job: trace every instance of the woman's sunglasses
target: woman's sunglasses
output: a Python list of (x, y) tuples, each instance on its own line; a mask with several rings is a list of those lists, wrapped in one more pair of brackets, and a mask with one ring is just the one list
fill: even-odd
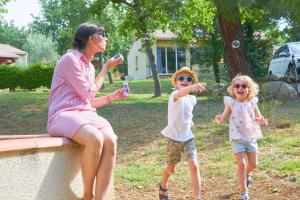
[(192, 80), (192, 77), (186, 76), (179, 76), (177, 79), (177, 80), (182, 81), (192, 82), (193, 78)]
[(239, 89), (240, 87), (244, 89), (248, 88), (248, 85), (246, 84), (239, 84), (237, 83), (233, 85), (234, 88)]
[(98, 36), (106, 37), (106, 36), (105, 32), (100, 31), (94, 34), (95, 36), (100, 35)]

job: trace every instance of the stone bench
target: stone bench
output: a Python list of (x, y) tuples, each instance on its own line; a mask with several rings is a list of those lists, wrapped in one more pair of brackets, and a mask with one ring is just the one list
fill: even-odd
[[(80, 160), (79, 155), (82, 148), (77, 144), (63, 137), (51, 137), (47, 135), (5, 135), (0, 137), (0, 199), (3, 200), (72, 200), (78, 200), (82, 197), (83, 191), (82, 180), (80, 168)], [(113, 199), (113, 184), (111, 184), (109, 198), (107, 199)]]

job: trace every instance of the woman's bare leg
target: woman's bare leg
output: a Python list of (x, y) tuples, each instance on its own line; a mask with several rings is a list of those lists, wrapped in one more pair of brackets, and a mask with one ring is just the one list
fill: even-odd
[(95, 198), (95, 200), (104, 200), (107, 194), (111, 180), (113, 176), (113, 173), (115, 165), (116, 155), (117, 141), (117, 137), (114, 132), (112, 128), (102, 128), (100, 130), (104, 136), (104, 140), (102, 154), (100, 163), (96, 176)]
[(88, 125), (83, 125), (75, 134), (72, 138), (74, 141), (82, 145), (83, 145), (83, 149), (81, 157), (81, 166), (83, 182), (84, 190), (84, 196), (83, 200), (91, 200), (94, 198), (93, 187), (96, 174), (98, 167), (100, 162), (104, 139), (103, 135), (98, 129), (91, 125), (87, 124)]

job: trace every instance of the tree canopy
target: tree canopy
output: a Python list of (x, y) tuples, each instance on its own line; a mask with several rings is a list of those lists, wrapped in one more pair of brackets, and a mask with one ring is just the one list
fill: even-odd
[[(297, 15), (300, 1), (296, 0), (169, 0), (151, 0), (147, 1), (137, 0), (39, 0), (42, 9), (40, 16), (35, 16), (33, 21), (27, 29), (20, 29), (11, 23), (5, 22), (1, 15), (5, 11), (4, 6), (10, 0), (1, 0), (0, 5), (0, 43), (8, 43), (21, 49), (30, 34), (43, 34), (45, 38), (51, 37), (55, 44), (59, 55), (63, 54), (71, 45), (73, 34), (77, 26), (84, 22), (89, 22), (104, 25), (109, 39), (109, 45), (104, 55), (106, 59), (120, 52), (126, 57), (131, 41), (140, 39), (143, 43), (143, 50), (148, 54), (154, 80), (156, 96), (160, 95), (160, 85), (153, 53), (151, 48), (154, 41), (155, 30), (160, 29), (164, 30), (168, 29), (172, 31), (178, 36), (177, 41), (179, 45), (192, 49), (192, 63), (201, 67), (205, 66), (212, 67), (215, 73), (216, 82), (220, 82), (220, 61), (224, 60), (231, 78), (239, 72), (250, 74), (256, 77), (265, 75), (272, 51), (272, 45), (292, 41), (300, 40), (300, 19)], [(231, 43), (237, 39), (240, 44), (238, 48), (233, 48)]]
[(11, 22), (9, 23), (0, 18), (0, 43), (6, 44), (22, 49), (22, 47), (26, 40), (27, 34), (28, 36), (28, 31), (27, 31), (23, 28), (19, 28), (12, 23)]

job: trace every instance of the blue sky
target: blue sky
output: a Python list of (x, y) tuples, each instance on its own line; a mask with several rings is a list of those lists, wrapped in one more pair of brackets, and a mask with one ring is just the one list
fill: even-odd
[(4, 14), (3, 15), (6, 21), (8, 22), (13, 21), (14, 24), (19, 27), (26, 26), (27, 26), (28, 23), (32, 21), (31, 13), (32, 14), (35, 16), (39, 15), (40, 11), (40, 6), (38, 2), (38, 0), (10, 0), (10, 1), (5, 7), (7, 10), (8, 8), (8, 13)]

